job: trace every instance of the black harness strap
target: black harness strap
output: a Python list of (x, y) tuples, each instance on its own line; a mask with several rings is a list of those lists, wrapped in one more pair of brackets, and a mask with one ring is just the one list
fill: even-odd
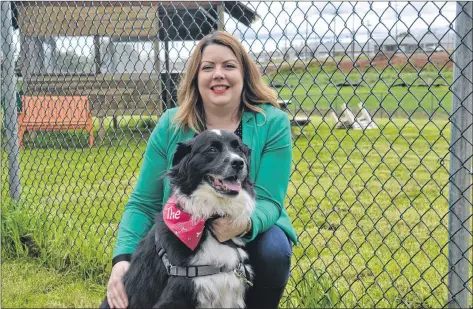
[(219, 273), (226, 272), (224, 269), (208, 265), (198, 266), (190, 266), (184, 267), (172, 265), (169, 261), (165, 251), (162, 247), (158, 252), (158, 255), (162, 260), (166, 268), (168, 275), (173, 276), (179, 276), (191, 278), (202, 276), (214, 275)]
[[(185, 266), (187, 267), (173, 265), (170, 263), (165, 250), (161, 245), (159, 241), (157, 230), (155, 233), (155, 247), (158, 255), (161, 259), (166, 269), (169, 276), (174, 276), (191, 278), (203, 276), (207, 276), (221, 273), (225, 273), (234, 272), (236, 276), (243, 280), (248, 284), (252, 286), (249, 273), (244, 264), (237, 249), (237, 252), (240, 262), (237, 268), (229, 271), (224, 269), (209, 265), (193, 266)], [(233, 244), (232, 247), (240, 247), (231, 242)], [(230, 243), (226, 242), (227, 246)]]

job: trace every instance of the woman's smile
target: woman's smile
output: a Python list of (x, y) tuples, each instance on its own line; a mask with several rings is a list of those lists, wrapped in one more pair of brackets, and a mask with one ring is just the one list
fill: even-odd
[(211, 90), (216, 94), (222, 94), (226, 93), (229, 88), (230, 88), (229, 86), (221, 85), (218, 85), (211, 87)]

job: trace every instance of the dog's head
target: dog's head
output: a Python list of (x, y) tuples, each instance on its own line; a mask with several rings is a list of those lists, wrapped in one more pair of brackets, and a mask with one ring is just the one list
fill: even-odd
[(244, 145), (238, 137), (232, 132), (220, 130), (206, 130), (187, 142), (179, 143), (173, 158), (173, 166), (168, 173), (173, 189), (179, 200), (183, 201), (188, 212), (197, 217), (217, 215), (228, 216), (236, 216), (238, 211), (246, 213), (246, 209), (237, 209), (240, 207), (247, 208), (248, 205), (239, 205), (241, 204), (254, 203), (254, 188), (249, 176), (249, 169), (250, 149)]

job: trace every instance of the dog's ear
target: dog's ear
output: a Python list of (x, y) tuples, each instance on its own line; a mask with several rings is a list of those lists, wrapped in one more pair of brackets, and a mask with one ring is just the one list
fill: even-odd
[(247, 169), (248, 175), (250, 174), (251, 156), (251, 154), (252, 150), (247, 146), (243, 143), (241, 143), (241, 146), (244, 153), (247, 159)]
[(176, 152), (175, 150), (172, 163), (172, 166), (175, 166), (180, 163), (183, 158), (187, 155), (191, 153), (192, 146), (193, 144), (193, 140), (188, 140), (190, 141), (180, 142), (177, 145)]
[(247, 157), (249, 161), (249, 158), (250, 160), (252, 150), (247, 146), (243, 143), (241, 143), (241, 148), (242, 146), (243, 151)]

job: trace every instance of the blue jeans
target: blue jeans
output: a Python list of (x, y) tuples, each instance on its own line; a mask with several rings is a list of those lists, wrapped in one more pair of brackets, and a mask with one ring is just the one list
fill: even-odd
[(291, 242), (285, 233), (278, 226), (274, 225), (271, 228), (257, 236), (253, 241), (247, 244), (247, 248), (249, 255), (249, 262), (252, 266), (255, 273), (254, 285), (248, 291), (246, 295), (246, 302), (247, 308), (277, 308), (290, 275), (290, 268), (292, 252)]

